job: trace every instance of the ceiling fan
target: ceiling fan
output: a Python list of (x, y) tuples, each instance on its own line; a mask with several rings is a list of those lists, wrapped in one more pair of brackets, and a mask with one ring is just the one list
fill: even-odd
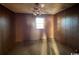
[(42, 14), (44, 10), (43, 10), (45, 6), (45, 4), (39, 3), (35, 3), (33, 9), (33, 15), (38, 16), (36, 15), (41, 15)]

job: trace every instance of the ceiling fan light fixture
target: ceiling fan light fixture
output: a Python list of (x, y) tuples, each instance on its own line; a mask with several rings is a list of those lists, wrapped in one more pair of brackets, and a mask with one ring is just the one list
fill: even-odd
[(35, 15), (41, 15), (43, 11), (43, 9), (45, 5), (40, 3), (35, 3), (33, 10), (33, 15), (37, 16)]
[(40, 4), (42, 9), (44, 6), (45, 8), (45, 4)]

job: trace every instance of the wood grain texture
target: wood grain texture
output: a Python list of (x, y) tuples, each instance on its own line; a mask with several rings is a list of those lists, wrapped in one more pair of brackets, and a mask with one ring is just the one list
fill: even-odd
[(8, 52), (13, 48), (14, 44), (15, 37), (14, 34), (15, 36), (14, 29), (14, 13), (6, 8), (4, 6), (0, 5), (0, 54), (7, 54), (7, 52)]
[(57, 41), (58, 39), (58, 41), (67, 45), (73, 48), (74, 49), (79, 49), (79, 10), (78, 12), (79, 8), (79, 4), (76, 5), (63, 11), (56, 14), (54, 18), (55, 20), (55, 37)]

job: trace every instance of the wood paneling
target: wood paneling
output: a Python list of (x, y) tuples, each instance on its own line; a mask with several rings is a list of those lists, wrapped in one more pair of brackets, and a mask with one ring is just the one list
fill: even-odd
[(76, 4), (76, 5), (63, 11), (58, 13), (55, 15), (54, 14), (55, 18), (54, 16), (55, 22), (54, 26), (55, 24), (55, 37), (57, 41), (58, 39), (58, 41), (67, 45), (73, 48), (73, 49), (77, 48), (75, 49), (79, 49), (79, 10), (78, 12), (79, 8), (79, 4)]
[(36, 40), (40, 39), (39, 36), (40, 33), (38, 32), (41, 30), (36, 30), (35, 21), (35, 16), (34, 16), (30, 14), (26, 14), (18, 13), (18, 15), (17, 13), (15, 17), (16, 19), (16, 42), (21, 42), (29, 40)]
[(12, 12), (6, 8), (4, 6), (0, 5), (0, 54), (6, 54), (13, 48), (14, 44), (15, 37), (14, 34), (14, 13)]
[[(33, 15), (31, 14), (29, 14), (17, 13), (15, 17), (16, 19), (16, 42), (23, 42), (24, 40), (24, 42), (28, 40), (40, 40), (43, 34), (43, 31), (46, 31), (47, 34), (45, 35), (47, 35), (46, 38), (48, 37), (48, 38), (53, 36), (51, 36), (52, 34), (50, 33), (54, 33), (52, 31), (52, 27), (51, 26), (52, 22), (53, 18), (52, 15), (45, 15), (37, 16), (38, 17), (44, 17), (46, 24), (46, 28), (43, 30), (36, 29), (36, 25), (35, 22), (36, 16)], [(49, 24), (50, 22), (51, 24)]]

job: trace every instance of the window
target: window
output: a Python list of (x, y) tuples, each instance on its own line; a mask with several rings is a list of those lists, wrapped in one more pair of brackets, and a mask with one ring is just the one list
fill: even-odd
[(44, 18), (37, 17), (36, 20), (36, 29), (44, 29)]

